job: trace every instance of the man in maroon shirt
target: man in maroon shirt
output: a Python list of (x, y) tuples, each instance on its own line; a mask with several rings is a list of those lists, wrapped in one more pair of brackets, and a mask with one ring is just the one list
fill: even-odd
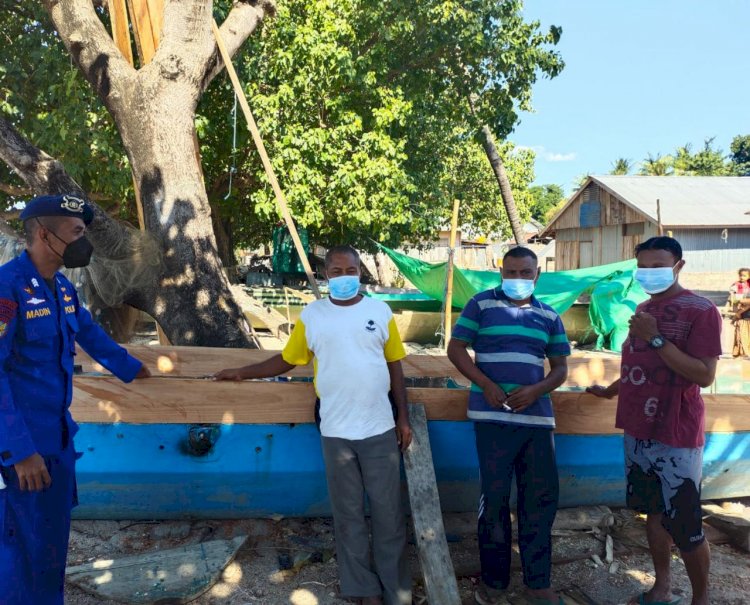
[(651, 298), (639, 305), (630, 321), (630, 333), (622, 348), (621, 379), (607, 387), (593, 386), (586, 390), (597, 396), (608, 398), (618, 395), (616, 426), (624, 430), (628, 506), (647, 515), (647, 536), (655, 570), (655, 584), (650, 590), (630, 600), (629, 604), (676, 605), (681, 600), (672, 594), (670, 564), (672, 543), (680, 550), (692, 587), (692, 605), (708, 605), (709, 546), (702, 532), (700, 492), (704, 438), (704, 404), (699, 391), (713, 382), (718, 358), (721, 353), (721, 317), (714, 304), (679, 285), (678, 276), (685, 263), (680, 244), (671, 237), (654, 237), (639, 245), (635, 251), (638, 267), (635, 278)]

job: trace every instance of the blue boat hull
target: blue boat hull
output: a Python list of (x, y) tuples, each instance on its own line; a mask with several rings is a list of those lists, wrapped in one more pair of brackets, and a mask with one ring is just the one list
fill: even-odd
[[(74, 512), (75, 517), (85, 519), (229, 518), (282, 516), (317, 516), (330, 514), (319, 436), (313, 424), (249, 424), (221, 425), (215, 445), (204, 457), (192, 454), (187, 439), (189, 426), (184, 424), (105, 424), (83, 423), (75, 441), (77, 449), (83, 453), (77, 467), (80, 506)], [(561, 487), (561, 506), (601, 504), (624, 505), (624, 485), (622, 442), (621, 435), (558, 435), (556, 441)], [(473, 425), (465, 421), (429, 421), (429, 433), (444, 512), (475, 511), (478, 495), (478, 477)], [(704, 453), (704, 499), (730, 498), (750, 495), (750, 432), (709, 434)]]

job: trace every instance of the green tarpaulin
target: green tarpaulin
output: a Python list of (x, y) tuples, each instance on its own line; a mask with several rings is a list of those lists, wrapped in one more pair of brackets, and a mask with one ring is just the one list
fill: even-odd
[[(273, 244), (272, 267), (273, 272), (280, 275), (285, 274), (304, 274), (305, 271), (294, 244), (291, 234), (286, 226), (279, 226), (274, 229), (272, 237)], [(310, 249), (307, 230), (302, 227), (298, 227), (298, 234), (304, 250), (309, 255)]]
[[(636, 264), (635, 259), (621, 262), (577, 270), (541, 273), (535, 293), (538, 298), (562, 314), (584, 293), (590, 296), (589, 315), (593, 329), (597, 335), (597, 347), (620, 351), (623, 342), (627, 336), (629, 319), (639, 303), (647, 299), (647, 295), (633, 279)], [(391, 258), (401, 272), (415, 287), (432, 298), (442, 301), (445, 294), (447, 262), (432, 264), (404, 255), (381, 245), (382, 250)], [(499, 286), (501, 279), (499, 271), (476, 271), (454, 267), (454, 273), (452, 305), (461, 309), (476, 293)]]

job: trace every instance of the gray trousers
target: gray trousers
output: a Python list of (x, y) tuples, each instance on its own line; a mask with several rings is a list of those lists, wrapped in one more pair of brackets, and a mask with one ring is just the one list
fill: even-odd
[[(405, 551), (406, 541), (406, 525), (400, 491), (400, 455), (394, 428), (384, 434), (361, 440), (322, 437), (322, 447), (333, 515), (339, 578), (342, 597), (354, 597), (383, 596), (385, 605), (412, 605), (411, 575)], [(371, 565), (369, 532), (365, 512), (365, 491), (369, 499), (372, 529), (372, 557), (375, 566)]]

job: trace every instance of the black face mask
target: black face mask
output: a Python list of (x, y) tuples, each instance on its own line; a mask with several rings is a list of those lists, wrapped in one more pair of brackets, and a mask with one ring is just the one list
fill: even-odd
[(87, 266), (90, 262), (93, 251), (93, 246), (88, 239), (84, 236), (74, 241), (69, 243), (61, 238), (51, 230), (47, 228), (49, 232), (66, 245), (66, 247), (62, 255), (56, 252), (48, 242), (48, 245), (53, 252), (62, 258), (64, 266), (69, 269), (79, 268)]

